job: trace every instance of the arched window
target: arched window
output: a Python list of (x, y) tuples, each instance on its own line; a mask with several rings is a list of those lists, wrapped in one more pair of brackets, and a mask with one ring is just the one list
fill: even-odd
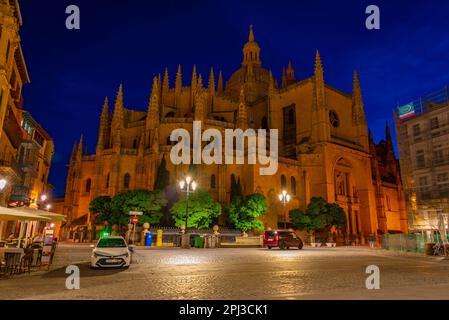
[(296, 190), (296, 181), (295, 177), (292, 176), (291, 179), (291, 193), (294, 197), (295, 196), (297, 191)]
[(172, 111), (170, 112), (169, 112), (164, 116), (167, 118), (174, 117), (175, 115), (176, 114)]
[(267, 130), (268, 128), (268, 122), (267, 117), (264, 116), (261, 121), (261, 128)]
[(85, 191), (86, 193), (90, 193), (91, 189), (91, 180), (89, 177), (86, 181), (85, 186)]
[(105, 188), (108, 189), (109, 187), (110, 177), (109, 173), (106, 178)]
[(124, 176), (124, 188), (129, 188), (130, 184), (130, 180), (131, 178), (129, 173), (126, 173)]
[(281, 188), (283, 192), (285, 190), (286, 192), (287, 184), (287, 180), (285, 176), (286, 175), (281, 175)]
[(215, 189), (216, 187), (216, 178), (214, 174), (212, 174), (210, 180), (210, 185), (211, 189)]

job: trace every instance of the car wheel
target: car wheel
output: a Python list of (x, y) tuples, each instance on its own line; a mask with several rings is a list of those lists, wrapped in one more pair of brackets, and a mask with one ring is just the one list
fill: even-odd
[(272, 249), (272, 247), (271, 246), (267, 246), (268, 249)]
[(303, 247), (303, 242), (301, 241), (298, 246), (298, 248), (300, 251)]

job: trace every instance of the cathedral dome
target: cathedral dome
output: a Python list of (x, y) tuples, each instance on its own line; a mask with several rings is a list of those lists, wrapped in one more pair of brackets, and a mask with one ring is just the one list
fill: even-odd
[(242, 84), (245, 88), (245, 95), (248, 103), (250, 103), (267, 95), (270, 78), (270, 72), (262, 66), (260, 58), (260, 48), (255, 39), (252, 25), (251, 24), (248, 41), (243, 48), (243, 55), (242, 66), (232, 74), (227, 83), (226, 88), (226, 93), (236, 100), (239, 98), (240, 91)]

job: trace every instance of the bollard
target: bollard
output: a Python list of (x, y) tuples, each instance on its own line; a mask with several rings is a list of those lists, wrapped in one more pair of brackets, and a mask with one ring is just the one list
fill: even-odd
[(161, 247), (163, 244), (162, 238), (163, 234), (163, 230), (162, 229), (158, 229), (157, 232), (157, 238), (156, 245), (157, 247)]

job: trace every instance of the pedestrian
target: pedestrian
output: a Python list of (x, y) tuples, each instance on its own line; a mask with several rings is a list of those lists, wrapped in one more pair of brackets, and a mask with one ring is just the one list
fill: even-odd
[(373, 234), (371, 234), (368, 236), (368, 240), (370, 247), (370, 248), (374, 248), (375, 244), (375, 238)]

